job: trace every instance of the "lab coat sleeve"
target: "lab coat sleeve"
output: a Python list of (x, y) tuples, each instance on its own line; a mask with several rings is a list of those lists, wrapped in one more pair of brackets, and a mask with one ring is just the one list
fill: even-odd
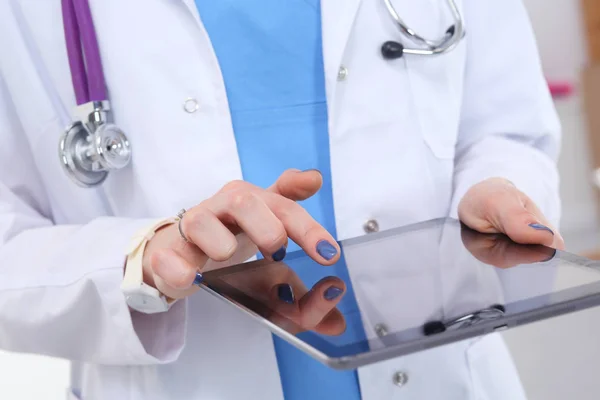
[(25, 136), (0, 75), (0, 195), (0, 348), (8, 351), (34, 353), (99, 364), (146, 364), (165, 363), (175, 360), (184, 346), (186, 318), (186, 301), (177, 302), (167, 313), (152, 315), (131, 314), (119, 286), (123, 276), (126, 250), (134, 233), (150, 221), (106, 217), (96, 219), (84, 225), (54, 225), (51, 220), (49, 201), (36, 168)]
[(560, 126), (541, 67), (536, 43), (529, 19), (521, 0), (506, 0), (502, 1), (465, 1), (463, 11), (466, 24), (467, 61), (465, 70), (464, 91), (458, 140), (456, 147), (453, 201), (450, 214), (456, 217), (458, 204), (466, 192), (472, 185), (491, 177), (503, 177), (511, 181), (534, 201), (551, 222), (557, 225), (560, 214), (560, 203), (558, 193), (558, 175), (556, 165), (560, 144)]

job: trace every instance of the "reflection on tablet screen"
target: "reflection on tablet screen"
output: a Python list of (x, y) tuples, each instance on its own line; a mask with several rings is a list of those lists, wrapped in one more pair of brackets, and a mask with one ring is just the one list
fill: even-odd
[[(477, 233), (452, 220), (438, 220), (340, 242), (343, 257), (332, 267), (322, 267), (301, 251), (288, 254), (283, 262), (256, 261), (205, 273), (206, 283), (212, 290), (300, 339), (330, 357), (348, 356), (392, 346), (421, 342), (427, 347), (449, 334), (464, 330), (482, 327), (479, 334), (508, 327), (502, 323), (508, 317), (518, 315), (520, 324), (543, 318), (539, 310), (548, 309), (548, 317), (557, 313), (548, 306), (564, 305), (562, 312), (570, 311), (571, 301), (600, 293), (600, 273), (597, 265), (572, 255), (541, 246), (515, 244), (504, 236)], [(316, 297), (332, 286), (344, 288), (344, 295), (333, 309)], [(282, 295), (288, 296), (288, 301), (282, 301)]]

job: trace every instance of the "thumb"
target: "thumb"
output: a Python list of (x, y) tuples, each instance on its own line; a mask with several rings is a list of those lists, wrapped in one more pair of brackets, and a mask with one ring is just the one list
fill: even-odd
[(504, 232), (514, 241), (518, 243), (531, 244), (540, 244), (557, 249), (564, 250), (565, 246), (564, 240), (556, 228), (550, 223), (532, 200), (525, 194), (514, 188), (516, 194), (514, 198), (519, 200), (511, 202), (514, 205), (508, 205), (505, 212), (499, 213), (502, 226), (504, 227)]
[(497, 218), (500, 232), (504, 233), (508, 236), (515, 242), (525, 244), (540, 244), (550, 246), (554, 244), (556, 235), (555, 231), (545, 219), (543, 216), (538, 215), (519, 204), (514, 204), (510, 205), (505, 205), (502, 209), (497, 210), (498, 214)]
[(290, 169), (282, 173), (275, 183), (270, 187), (267, 190), (281, 195), (295, 201), (302, 201), (312, 196), (321, 188), (323, 181), (320, 171), (314, 169), (303, 171), (295, 169)]
[(459, 214), (462, 222), (471, 228), (484, 233), (503, 233), (515, 242), (523, 244), (539, 244), (560, 249), (564, 249), (564, 241), (558, 232), (549, 222), (534, 203), (523, 193), (518, 190), (514, 185), (492, 181), (473, 187), (471, 192), (466, 194), (459, 208)]

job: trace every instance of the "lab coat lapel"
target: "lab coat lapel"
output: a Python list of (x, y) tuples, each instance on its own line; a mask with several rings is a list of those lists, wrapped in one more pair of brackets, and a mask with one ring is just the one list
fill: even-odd
[(185, 4), (189, 11), (197, 22), (199, 24), (201, 24), (201, 22), (197, 6), (196, 5), (195, 0), (183, 0), (181, 1)]
[(321, 0), (322, 24), (322, 34), (326, 88), (329, 103), (332, 103), (339, 69), (346, 46), (361, 0)]

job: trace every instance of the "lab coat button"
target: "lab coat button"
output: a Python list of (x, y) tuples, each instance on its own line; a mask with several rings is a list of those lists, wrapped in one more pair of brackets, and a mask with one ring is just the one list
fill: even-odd
[(348, 69), (346, 67), (342, 66), (341, 65), (338, 71), (338, 81), (344, 81), (347, 77), (348, 73)]
[(377, 323), (374, 328), (376, 333), (378, 337), (383, 337), (387, 335), (389, 331), (388, 332), (388, 328), (385, 324), (381, 323)]
[(193, 98), (187, 98), (184, 103), (184, 110), (188, 113), (195, 113), (199, 108), (199, 104), (197, 100)]
[(364, 224), (363, 228), (366, 233), (374, 233), (379, 231), (379, 226), (377, 221), (375, 220), (369, 220)]
[(399, 371), (398, 371), (394, 373), (393, 378), (393, 382), (396, 386), (401, 387), (403, 387), (408, 381), (408, 376), (405, 372)]

